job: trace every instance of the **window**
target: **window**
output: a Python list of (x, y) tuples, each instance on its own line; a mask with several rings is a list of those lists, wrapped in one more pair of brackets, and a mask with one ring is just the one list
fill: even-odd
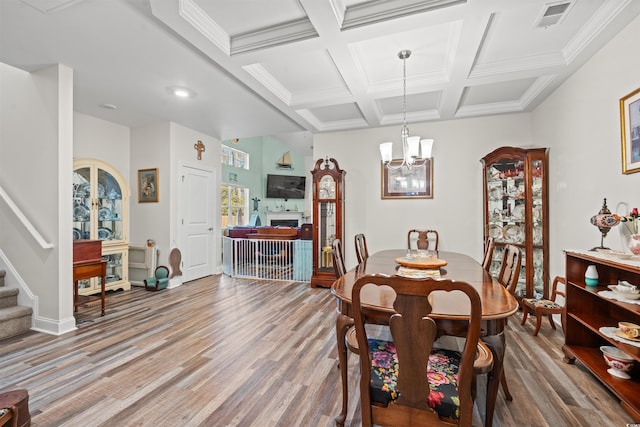
[(249, 221), (249, 189), (245, 187), (230, 185), (223, 185), (221, 189), (221, 225), (223, 229), (229, 227), (237, 225), (247, 225)]
[(222, 144), (221, 151), (221, 160), (222, 164), (232, 166), (243, 169), (249, 169), (249, 154), (233, 148), (223, 145)]

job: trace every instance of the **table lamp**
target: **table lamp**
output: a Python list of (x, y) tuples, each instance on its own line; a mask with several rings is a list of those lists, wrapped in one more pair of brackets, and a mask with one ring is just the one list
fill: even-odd
[(607, 207), (606, 198), (604, 198), (603, 205), (599, 212), (595, 215), (591, 217), (590, 222), (600, 230), (601, 234), (601, 242), (600, 246), (595, 247), (590, 250), (595, 251), (599, 249), (610, 249), (603, 246), (604, 239), (611, 228), (616, 225), (619, 224), (619, 220), (616, 216), (612, 215), (610, 211)]

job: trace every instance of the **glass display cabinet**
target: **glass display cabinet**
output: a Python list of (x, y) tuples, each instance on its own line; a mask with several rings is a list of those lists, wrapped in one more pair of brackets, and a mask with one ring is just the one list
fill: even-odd
[[(76, 159), (74, 163), (73, 186), (73, 240), (83, 239), (102, 240), (102, 256), (107, 262), (106, 290), (130, 289), (130, 284), (128, 278), (128, 203), (130, 191), (125, 179), (120, 173), (107, 163), (94, 159)], [(80, 295), (87, 295), (100, 292), (100, 285), (98, 277), (80, 281), (78, 285)]]
[(521, 248), (523, 261), (515, 297), (541, 297), (548, 298), (548, 227), (547, 170), (548, 148), (525, 149), (516, 147), (501, 147), (482, 158), (483, 167), (484, 213), (484, 241), (493, 236), (496, 243), (490, 273), (496, 277), (500, 268), (504, 247), (509, 243)]
[(311, 287), (330, 287), (336, 278), (334, 270), (331, 252), (332, 243), (336, 238), (344, 242), (344, 178), (346, 172), (340, 169), (337, 161), (331, 158), (317, 160), (313, 171), (311, 171), (313, 182), (313, 271), (311, 281)]

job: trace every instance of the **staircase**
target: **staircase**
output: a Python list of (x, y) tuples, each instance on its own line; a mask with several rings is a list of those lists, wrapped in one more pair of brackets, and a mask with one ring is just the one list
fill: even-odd
[(5, 288), (5, 280), (6, 270), (0, 270), (0, 340), (26, 333), (30, 330), (32, 323), (32, 310), (30, 307), (18, 306), (17, 301), (19, 290), (16, 288)]

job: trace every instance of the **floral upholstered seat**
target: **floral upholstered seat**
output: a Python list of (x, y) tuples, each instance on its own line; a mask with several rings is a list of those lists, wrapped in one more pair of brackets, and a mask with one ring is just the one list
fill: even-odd
[(520, 303), (523, 312), (522, 325), (526, 323), (529, 313), (534, 313), (536, 317), (536, 324), (533, 334), (535, 337), (540, 330), (542, 317), (547, 315), (551, 328), (556, 330), (554, 321), (552, 316), (555, 314), (561, 315), (561, 320), (563, 329), (564, 331), (565, 317), (565, 313), (564, 306), (555, 301), (559, 295), (566, 298), (566, 295), (564, 291), (558, 289), (558, 284), (563, 283), (566, 289), (566, 278), (558, 276), (553, 280), (551, 295), (549, 299), (523, 298)]
[[(429, 357), (428, 366), (425, 373), (429, 380), (430, 393), (426, 399), (430, 407), (434, 409), (440, 418), (459, 419), (459, 415), (458, 378), (457, 374), (460, 364), (461, 356), (460, 352), (443, 349), (434, 349)], [(398, 397), (396, 389), (397, 381), (398, 363), (396, 349), (393, 342), (374, 339), (368, 339), (371, 356), (372, 369), (371, 382), (371, 396), (372, 400), (386, 405)]]
[[(352, 292), (353, 317), (360, 361), (360, 398), (363, 427), (381, 426), (390, 427), (416, 425), (440, 425), (448, 423), (466, 427), (472, 427), (476, 366), (476, 359), (491, 352), (488, 348), (481, 352), (479, 339), (482, 308), (479, 293), (469, 283), (444, 279), (435, 280), (431, 278), (419, 279), (374, 274), (360, 276), (353, 285)], [(461, 301), (467, 300), (470, 308), (468, 318), (464, 319), (457, 330), (464, 339), (463, 349), (459, 352), (439, 349), (439, 345), (434, 345), (441, 335), (437, 321), (431, 315), (433, 293), (456, 292)], [(369, 290), (372, 286), (389, 287), (395, 296), (390, 296), (394, 311), (371, 315), (367, 306), (362, 301), (363, 289)], [(379, 335), (370, 336), (374, 331), (364, 327), (372, 324), (387, 325), (390, 338), (383, 341)], [(489, 372), (493, 364), (487, 363), (484, 372)]]
[(522, 302), (527, 304), (534, 308), (534, 309), (539, 307), (545, 309), (557, 309), (557, 308), (561, 309), (562, 307), (561, 305), (553, 301), (543, 299), (529, 298), (523, 298)]

